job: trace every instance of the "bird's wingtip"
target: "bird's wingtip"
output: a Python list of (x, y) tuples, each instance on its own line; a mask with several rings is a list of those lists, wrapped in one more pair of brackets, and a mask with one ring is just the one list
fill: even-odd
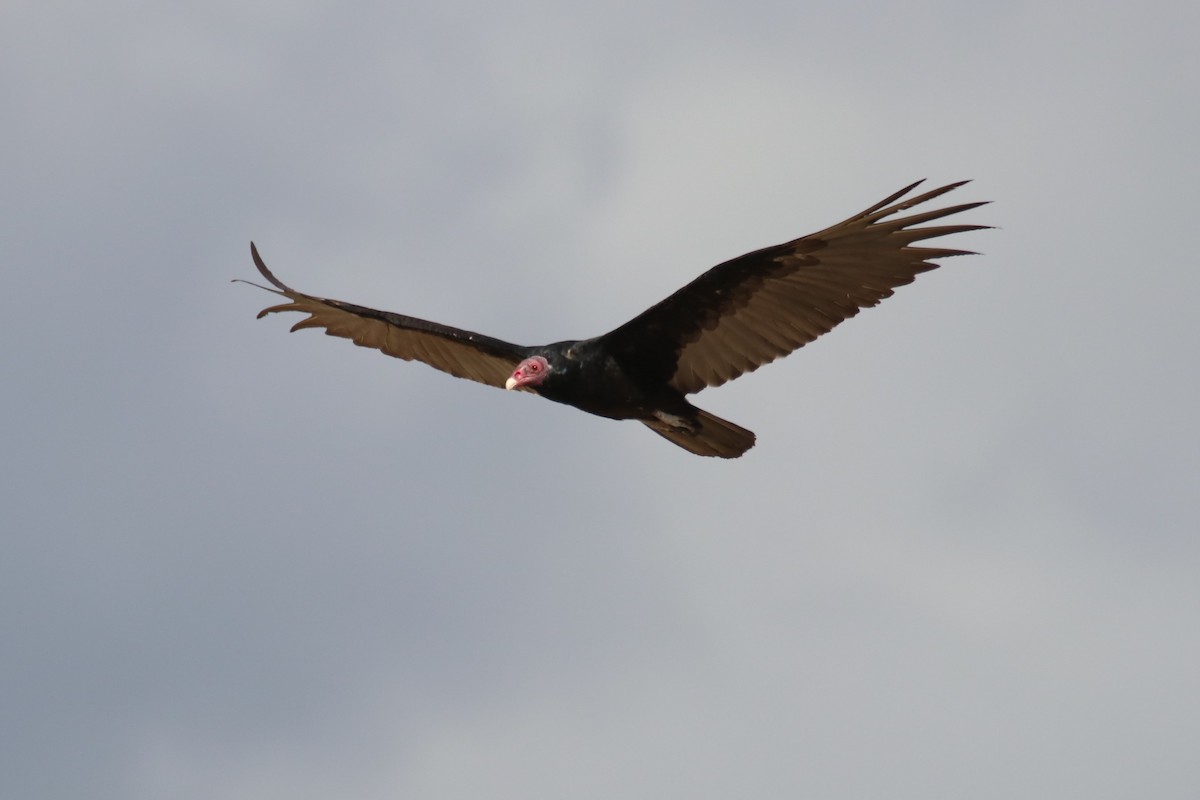
[(268, 268), (260, 255), (254, 242), (250, 241), (250, 247), (251, 255), (255, 265), (258, 270), (263, 277), (280, 290), (287, 292), (292, 290), (275, 276)]

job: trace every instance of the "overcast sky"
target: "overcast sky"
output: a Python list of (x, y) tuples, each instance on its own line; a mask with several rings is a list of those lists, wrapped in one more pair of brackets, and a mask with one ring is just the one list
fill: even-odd
[[(612, 798), (1193, 798), (1200, 789), (1200, 453), (1196, 230), (1200, 127), (1196, 4), (1089, 2), (859, 4), (778, 2), (432, 3), (225, 0), (185, 3), (8, 1), (0, 15), (0, 427), (0, 796), (14, 800)], [(251, 238), (280, 277), (301, 290), (436, 320), (526, 344), (599, 335), (723, 259), (827, 227), (915, 180), (976, 179), (952, 199), (995, 201), (963, 220), (999, 226), (954, 241), (984, 255), (957, 259), (785, 360), (693, 400), (758, 433), (758, 446), (736, 462), (695, 458), (642, 428), (452, 378), (256, 314), (272, 297), (229, 279), (253, 277)]]

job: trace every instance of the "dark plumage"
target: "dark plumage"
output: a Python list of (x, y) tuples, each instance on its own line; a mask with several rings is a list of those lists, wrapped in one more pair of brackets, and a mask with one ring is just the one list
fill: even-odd
[(938, 267), (930, 260), (971, 253), (965, 250), (913, 246), (923, 240), (988, 227), (968, 224), (912, 227), (984, 205), (974, 202), (888, 219), (965, 184), (965, 180), (901, 200), (921, 182), (911, 185), (841, 223), (814, 234), (742, 255), (715, 267), (627, 323), (599, 337), (530, 348), (427, 321), (297, 292), (271, 274), (252, 243), (251, 254), (260, 273), (289, 302), (264, 309), (258, 316), (291, 310), (309, 315), (291, 329), (314, 327), (405, 360), (418, 360), (447, 373), (498, 387), (525, 390), (603, 417), (638, 420), (671, 441), (697, 455), (737, 458), (755, 444), (754, 433), (690, 405), (685, 396), (729, 381), (789, 353), (892, 294), (895, 287), (912, 282), (917, 274)]

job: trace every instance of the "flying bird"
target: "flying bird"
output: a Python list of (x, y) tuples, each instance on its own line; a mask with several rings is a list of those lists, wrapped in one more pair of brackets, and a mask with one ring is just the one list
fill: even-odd
[(973, 253), (967, 250), (913, 246), (925, 240), (989, 227), (960, 223), (913, 227), (985, 205), (973, 202), (896, 217), (899, 213), (928, 202), (968, 182), (961, 181), (906, 198), (920, 184), (920, 180), (838, 224), (814, 234), (751, 252), (720, 264), (634, 318), (600, 337), (528, 347), (437, 323), (296, 291), (274, 277), (251, 242), (251, 254), (258, 271), (274, 288), (253, 284), (287, 298), (288, 302), (263, 309), (257, 316), (294, 311), (309, 315), (290, 329), (323, 328), (326, 333), (401, 359), (420, 361), (451, 375), (510, 390), (527, 391), (608, 419), (636, 419), (673, 443), (697, 455), (738, 458), (756, 443), (752, 432), (691, 405), (686, 396), (722, 384), (796, 350), (866, 308), (893, 294), (894, 288), (912, 282), (917, 274), (938, 267), (930, 260)]

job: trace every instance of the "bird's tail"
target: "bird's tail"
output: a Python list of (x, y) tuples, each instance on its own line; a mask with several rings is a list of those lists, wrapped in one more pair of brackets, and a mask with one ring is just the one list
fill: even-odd
[(677, 445), (697, 455), (724, 458), (737, 458), (755, 445), (755, 434), (735, 424), (696, 408), (694, 417), (683, 419), (673, 417), (642, 421), (652, 430)]

